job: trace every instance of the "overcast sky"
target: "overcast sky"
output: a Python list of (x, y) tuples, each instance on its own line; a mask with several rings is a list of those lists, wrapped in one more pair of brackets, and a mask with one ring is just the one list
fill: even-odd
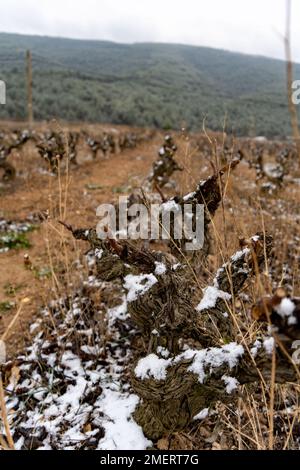
[[(285, 26), (285, 10), (286, 0), (115, 0), (2, 0), (0, 11), (0, 31), (91, 39), (103, 39), (129, 43), (149, 41), (160, 42), (173, 42), (214, 47), (280, 58), (284, 58), (282, 37)], [(292, 0), (292, 37), (293, 59), (300, 63), (300, 0)]]

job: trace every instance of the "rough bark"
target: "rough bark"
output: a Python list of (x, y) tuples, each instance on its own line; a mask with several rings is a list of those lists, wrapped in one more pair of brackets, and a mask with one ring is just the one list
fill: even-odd
[(174, 234), (174, 224), (171, 228), (171, 239), (169, 243), (169, 247), (172, 253), (180, 259), (187, 256), (195, 261), (194, 265), (195, 265), (196, 270), (202, 259), (206, 258), (211, 251), (211, 239), (209, 231), (209, 226), (222, 200), (222, 183), (221, 178), (223, 174), (235, 168), (239, 162), (239, 159), (236, 159), (205, 180), (200, 181), (194, 191), (184, 196), (176, 196), (168, 201), (172, 201), (180, 207), (182, 212), (185, 204), (189, 204), (192, 206), (193, 216), (193, 230), (196, 230), (196, 205), (204, 205), (204, 242), (201, 250), (189, 251), (186, 250), (186, 243), (192, 241), (184, 237), (180, 240), (176, 240)]

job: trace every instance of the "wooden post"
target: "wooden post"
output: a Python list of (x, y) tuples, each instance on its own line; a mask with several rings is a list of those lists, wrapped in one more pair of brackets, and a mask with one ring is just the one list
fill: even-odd
[(32, 64), (31, 51), (27, 49), (26, 56), (26, 65), (27, 85), (27, 101), (28, 119), (28, 123), (30, 128), (32, 127), (33, 121), (33, 115), (32, 94)]

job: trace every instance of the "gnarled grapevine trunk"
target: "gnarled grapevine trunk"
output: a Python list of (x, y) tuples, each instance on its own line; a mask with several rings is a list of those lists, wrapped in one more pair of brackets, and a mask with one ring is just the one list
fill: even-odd
[[(198, 291), (194, 273), (191, 277), (191, 267), (184, 256), (178, 256), (178, 249), (168, 253), (139, 248), (136, 243), (116, 240), (108, 236), (106, 240), (100, 240), (95, 230), (76, 230), (65, 224), (77, 239), (87, 240), (97, 253), (97, 275), (100, 280), (122, 282), (127, 293), (128, 311), (142, 338), (138, 357), (131, 375), (132, 388), (141, 399), (135, 413), (135, 419), (142, 427), (146, 436), (152, 439), (158, 439), (164, 434), (186, 428), (200, 411), (211, 406), (218, 400), (225, 402), (232, 398), (231, 394), (238, 384), (245, 384), (264, 378), (271, 378), (273, 352), (276, 345), (273, 337), (252, 339), (250, 345), (238, 332), (234, 306), (236, 296), (242, 289), (249, 278), (259, 273), (272, 251), (272, 237), (264, 233), (258, 233), (250, 239), (243, 241), (243, 248), (232, 256), (217, 272), (211, 285), (204, 290), (201, 301), (194, 298)], [(172, 198), (175, 204), (182, 205), (187, 202), (205, 204), (205, 224), (208, 225), (219, 205), (222, 195), (218, 180), (227, 167), (219, 173), (200, 183), (194, 192), (182, 198)], [(298, 370), (290, 363), (291, 341), (285, 344), (288, 354), (278, 347), (276, 351), (276, 364), (275, 379), (279, 382), (295, 380)], [(266, 313), (266, 319), (280, 325), (285, 314), (280, 299), (280, 305), (270, 301)], [(293, 315), (284, 325), (289, 332), (294, 331), (299, 321), (299, 306), (296, 300), (288, 308), (289, 315)], [(195, 257), (193, 267), (197, 269)], [(280, 309), (273, 312), (273, 306)], [(236, 338), (241, 338), (239, 344)]]

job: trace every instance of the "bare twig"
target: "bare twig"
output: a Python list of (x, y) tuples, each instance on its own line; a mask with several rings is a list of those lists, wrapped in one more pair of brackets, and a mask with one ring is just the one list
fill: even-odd
[(9, 447), (11, 450), (15, 450), (14, 442), (12, 438), (8, 421), (6, 408), (4, 391), (2, 377), (0, 373), (0, 404), (2, 419), (4, 426), (5, 431), (7, 440)]

